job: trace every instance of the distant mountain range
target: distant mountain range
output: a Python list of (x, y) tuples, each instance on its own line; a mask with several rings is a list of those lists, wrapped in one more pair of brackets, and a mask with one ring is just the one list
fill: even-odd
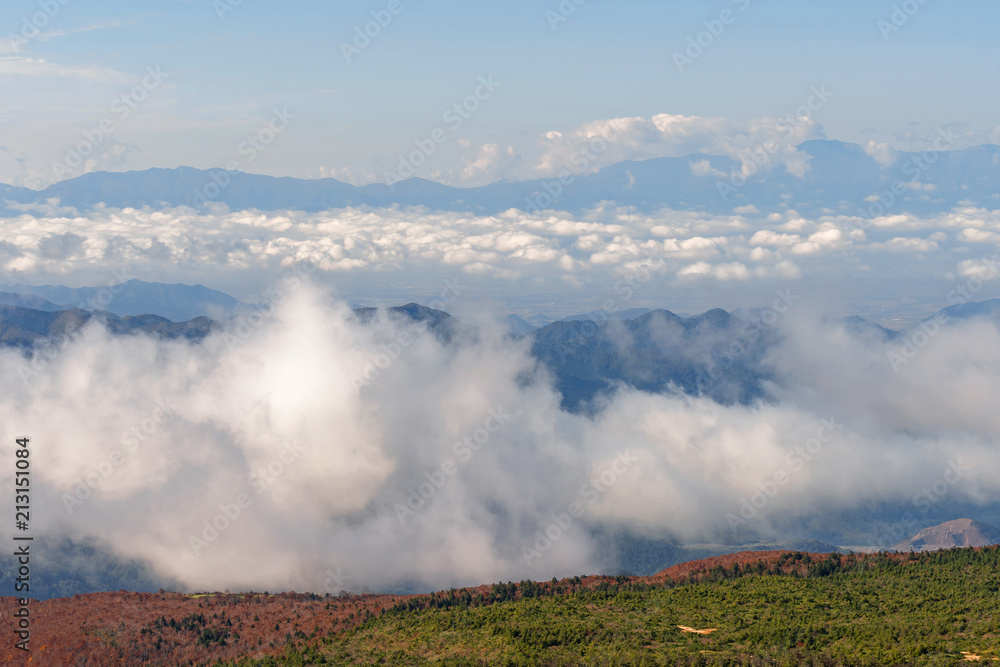
[(233, 314), (242, 303), (230, 295), (199, 285), (193, 285), (152, 283), (131, 279), (110, 288), (106, 286), (71, 288), (63, 286), (36, 286), (16, 285), (0, 286), (0, 304), (51, 311), (74, 307), (94, 311), (106, 311), (120, 317), (154, 314), (178, 322), (204, 316), (221, 319)]
[(102, 204), (113, 208), (192, 206), (203, 210), (207, 203), (218, 202), (234, 210), (298, 210), (310, 212), (343, 207), (423, 206), (431, 209), (494, 214), (513, 208), (524, 210), (547, 209), (578, 211), (611, 201), (646, 212), (667, 208), (729, 213), (737, 206), (752, 204), (762, 209), (790, 206), (805, 214), (837, 213), (855, 215), (873, 205), (864, 199), (890, 190), (895, 182), (903, 194), (894, 196), (890, 211), (924, 214), (949, 210), (960, 203), (994, 208), (1000, 205), (1000, 148), (994, 144), (938, 153), (899, 152), (893, 165), (881, 166), (860, 145), (821, 140), (802, 143), (798, 149), (809, 156), (809, 171), (800, 179), (781, 168), (763, 172), (740, 187), (733, 187), (729, 175), (740, 171), (741, 164), (731, 158), (703, 154), (617, 163), (592, 174), (576, 176), (571, 184), (562, 187), (556, 180), (503, 181), (475, 188), (457, 188), (414, 177), (391, 186), (379, 183), (358, 187), (332, 179), (302, 180), (185, 167), (128, 172), (94, 172), (52, 185), (40, 191), (0, 184), (0, 215), (17, 215), (25, 204), (42, 204), (51, 199), (83, 211)]
[(0, 345), (28, 350), (43, 340), (59, 340), (76, 332), (93, 319), (99, 320), (111, 333), (118, 335), (144, 333), (168, 339), (184, 338), (199, 341), (219, 325), (205, 316), (178, 323), (157, 315), (130, 316), (122, 318), (110, 313), (97, 313), (75, 308), (68, 310), (47, 311), (0, 305)]
[[(38, 548), (32, 551), (33, 563), (47, 575), (31, 582), (31, 598), (41, 600), (57, 597), (67, 597), (82, 593), (98, 591), (130, 590), (152, 592), (162, 587), (179, 588), (178, 582), (156, 574), (147, 562), (116, 556), (107, 546), (89, 538), (74, 540), (64, 536), (38, 536), (34, 542)], [(16, 557), (6, 554), (0, 554), (0, 596), (16, 596), (13, 574), (17, 571), (18, 563)]]
[[(695, 396), (707, 396), (727, 405), (768, 399), (768, 384), (782, 381), (767, 364), (768, 351), (781, 342), (777, 331), (753, 328), (753, 310), (730, 313), (718, 308), (689, 318), (666, 311), (637, 309), (606, 321), (589, 312), (537, 328), (514, 315), (504, 321), (511, 336), (526, 339), (540, 367), (550, 373), (567, 412), (594, 414), (603, 400), (624, 385), (652, 393), (675, 392)], [(14, 348), (28, 354), (46, 339), (57, 340), (91, 321), (99, 321), (115, 335), (147, 334), (164, 338), (197, 341), (225, 326), (225, 317), (214, 319), (204, 315), (176, 322), (152, 313), (122, 316), (106, 311), (93, 311), (60, 304), (94, 295), (93, 288), (71, 289), (52, 285), (43, 289), (55, 302), (30, 293), (0, 292), (0, 347)], [(873, 544), (852, 540), (871, 532), (871, 525), (900, 516), (899, 507), (889, 505), (834, 521), (824, 529), (812, 521), (787, 527), (783, 534), (801, 539), (777, 544), (750, 533), (738, 536), (738, 544), (683, 544), (672, 538), (633, 534), (616, 530), (595, 530), (592, 536), (610, 573), (650, 573), (667, 565), (742, 549), (790, 548), (832, 552), (837, 544)], [(969, 520), (958, 520), (930, 528), (892, 548), (899, 551), (917, 551), (1000, 543), (1000, 530)], [(202, 287), (134, 282), (129, 293), (152, 295), (148, 308), (129, 306), (141, 310), (156, 310), (162, 302), (184, 312), (227, 307), (240, 302), (225, 294)], [(115, 573), (104, 579), (92, 573), (83, 578), (59, 575), (45, 595), (60, 595), (122, 587), (114, 581), (128, 581), (127, 587), (148, 590), (160, 585), (136, 563), (114, 561)], [(477, 336), (479, 330), (442, 311), (413, 303), (385, 310), (385, 315), (410, 323), (421, 323), (445, 345)], [(845, 325), (854, 334), (887, 343), (907, 334), (884, 328), (857, 317), (829, 321), (831, 326)], [(1000, 299), (941, 310), (956, 320), (981, 316), (1000, 325)], [(939, 504), (927, 519), (940, 521), (951, 516), (974, 516), (995, 524), (995, 514), (972, 505)], [(383, 313), (373, 308), (356, 308), (353, 315), (359, 323), (370, 324)], [(737, 341), (744, 351), (736, 358), (725, 355)], [(0, 570), (9, 570), (11, 559), (0, 558)], [(59, 549), (71, 551), (78, 548), (68, 543)]]
[(969, 519), (958, 519), (924, 529), (913, 537), (891, 547), (896, 551), (908, 552), (913, 551), (932, 551), (944, 549), (991, 546), (1000, 544), (1000, 529)]
[[(753, 326), (754, 310), (742, 310), (732, 314), (718, 308), (693, 317), (683, 317), (669, 311), (638, 308), (605, 319), (589, 312), (537, 327), (512, 314), (502, 321), (511, 337), (530, 337), (532, 355), (551, 372), (565, 410), (588, 413), (597, 410), (600, 398), (611, 395), (621, 385), (653, 393), (675, 392), (696, 396), (708, 396), (723, 404), (748, 404), (767, 397), (767, 383), (781, 383), (765, 360), (768, 351), (781, 340), (776, 330)], [(60, 338), (96, 318), (113, 333), (121, 335), (140, 333), (198, 341), (224, 325), (244, 304), (226, 294), (202, 286), (169, 285), (132, 280), (121, 285), (122, 291), (103, 308), (85, 307), (100, 302), (101, 287), (84, 288), (7, 286), (0, 294), (0, 345), (29, 351), (42, 340)], [(475, 336), (477, 330), (446, 313), (413, 303), (388, 309), (390, 316), (424, 324), (444, 343)], [(890, 330), (859, 317), (830, 320), (830, 326), (844, 325), (853, 335), (886, 344), (905, 336), (921, 322), (901, 331)], [(1000, 299), (950, 307), (933, 316), (945, 321), (984, 317), (1000, 324)], [(354, 312), (359, 321), (369, 323), (379, 311), (372, 308), (357, 308)], [(742, 351), (736, 357), (726, 352), (735, 346)]]
[[(695, 317), (684, 318), (665, 310), (650, 311), (633, 319), (593, 322), (590, 318), (556, 322), (532, 332), (532, 352), (537, 359), (553, 371), (556, 386), (563, 398), (563, 408), (573, 411), (589, 411), (594, 400), (612, 393), (619, 384), (654, 393), (673, 391), (693, 395), (707, 395), (724, 404), (749, 403), (765, 396), (764, 383), (775, 378), (763, 364), (764, 352), (778, 340), (772, 330), (753, 337), (744, 334), (745, 323), (719, 308)], [(736, 341), (743, 341), (745, 352), (738, 357), (731, 358), (724, 352)]]
[(29, 293), (0, 292), (0, 305), (12, 306), (49, 312), (70, 309), (74, 307), (66, 304), (57, 304)]

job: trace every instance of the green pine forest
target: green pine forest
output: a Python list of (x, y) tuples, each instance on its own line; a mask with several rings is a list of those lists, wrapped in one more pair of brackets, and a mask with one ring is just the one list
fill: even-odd
[[(703, 571), (680, 582), (653, 584), (625, 577), (497, 584), (488, 589), (450, 591), (410, 599), (340, 636), (288, 643), (282, 656), (238, 661), (240, 667), (283, 665), (505, 665), (509, 666), (810, 665), (962, 665), (979, 655), (978, 664), (990, 664), (1000, 659), (1000, 548), (987, 548), (904, 554), (810, 556), (800, 552), (783, 554), (778, 560)], [(715, 631), (705, 635), (681, 631), (678, 626)]]

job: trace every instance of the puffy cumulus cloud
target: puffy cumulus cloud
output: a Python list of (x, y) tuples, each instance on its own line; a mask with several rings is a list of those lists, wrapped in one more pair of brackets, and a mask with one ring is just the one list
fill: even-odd
[(157, 275), (176, 280), (196, 275), (202, 282), (241, 271), (258, 274), (309, 261), (331, 277), (379, 277), (426, 275), (443, 271), (503, 282), (552, 279), (578, 285), (620, 277), (645, 267), (669, 278), (712, 278), (722, 282), (787, 279), (821, 268), (825, 273), (843, 271), (843, 259), (863, 260), (875, 266), (905, 252), (925, 253), (947, 265), (966, 258), (951, 258), (955, 243), (979, 246), (1000, 244), (1000, 211), (964, 207), (933, 216), (888, 215), (870, 220), (838, 214), (807, 218), (792, 210), (765, 214), (749, 207), (724, 215), (666, 209), (646, 215), (629, 208), (606, 207), (577, 214), (555, 211), (524, 212), (514, 209), (495, 215), (394, 208), (351, 208), (309, 213), (294, 211), (229, 211), (222, 207), (202, 214), (189, 209), (97, 209), (84, 215), (53, 200), (19, 207), (24, 214), (0, 219), (0, 266), (9, 282), (61, 281), (82, 271), (111, 270), (126, 265), (143, 275)]
[(801, 256), (818, 255), (850, 246), (851, 242), (846, 232), (832, 223), (823, 223), (820, 229), (809, 236), (807, 240), (791, 246), (791, 253)]
[[(950, 211), (923, 217), (908, 213), (888, 214), (872, 218), (863, 224), (877, 230), (927, 232), (931, 235), (935, 234), (968, 230), (1000, 231), (1000, 209), (990, 209), (967, 206), (960, 206)], [(947, 237), (939, 237), (931, 240), (943, 240)]]
[(958, 240), (965, 243), (973, 243), (1000, 244), (1000, 233), (981, 229), (971, 228), (965, 228), (957, 236)]
[[(782, 481), (751, 519), (765, 533), (787, 519), (890, 500), (904, 506), (957, 459), (966, 471), (951, 496), (983, 503), (997, 501), (1000, 427), (993, 389), (1000, 380), (1000, 335), (994, 326), (974, 322), (944, 329), (903, 364), (891, 360), (899, 345), (869, 341), (798, 308), (779, 323), (784, 341), (770, 356), (785, 381), (774, 389), (777, 401), (727, 407), (707, 399), (620, 390), (589, 418), (564, 412), (547, 376), (529, 356), (528, 344), (505, 338), (485, 319), (474, 337), (460, 335), (447, 347), (420, 325), (379, 314), (367, 326), (308, 286), (286, 287), (282, 304), (252, 325), (234, 326), (197, 344), (137, 337), (111, 338), (95, 323), (39, 369), (13, 350), (0, 350), (0, 371), (8, 378), (26, 377), (0, 385), (0, 455), (11, 461), (15, 435), (33, 435), (33, 495), (37, 532), (97, 536), (119, 554), (141, 558), (190, 589), (324, 590), (328, 571), (341, 571), (350, 589), (382, 589), (408, 583), (431, 588), (588, 573), (602, 568), (589, 528), (626, 528), (699, 540), (727, 528), (749, 498), (780, 473)], [(13, 492), (9, 476), (0, 482), (5, 493)]]
[(468, 185), (481, 185), (495, 182), (505, 177), (521, 163), (522, 158), (512, 146), (502, 147), (497, 144), (486, 144), (478, 147), (473, 157), (463, 159), (464, 165), (460, 175), (462, 182)]
[(875, 160), (878, 164), (884, 168), (890, 167), (896, 162), (897, 156), (896, 152), (888, 143), (882, 142), (881, 143), (870, 140), (863, 148), (867, 154)]
[[(584, 124), (568, 132), (549, 131), (540, 141), (543, 151), (541, 157), (526, 175), (537, 177), (553, 176), (567, 170), (573, 173), (589, 173), (622, 161), (703, 154), (728, 156), (740, 162), (742, 174), (748, 176), (758, 173), (762, 163), (766, 169), (783, 167), (801, 177), (808, 168), (806, 156), (795, 148), (804, 141), (822, 137), (820, 127), (811, 118), (803, 117), (792, 121), (776, 118), (762, 118), (746, 121), (665, 114), (660, 114), (650, 118), (631, 117), (595, 121)], [(718, 177), (717, 171), (706, 160), (691, 164), (693, 174)], [(760, 157), (762, 151), (767, 155), (766, 160)]]
[(659, 114), (649, 118), (629, 117), (597, 120), (566, 130), (552, 130), (537, 138), (534, 146), (518, 144), (514, 146), (491, 143), (477, 145), (466, 139), (459, 140), (461, 167), (445, 167), (435, 170), (431, 175), (435, 180), (456, 185), (480, 185), (504, 179), (519, 180), (556, 177), (566, 174), (588, 174), (627, 160), (641, 160), (664, 157), (681, 157), (698, 154), (729, 157), (739, 162), (738, 174), (729, 174), (714, 168), (709, 160), (696, 160), (689, 165), (695, 175), (716, 178), (738, 175), (750, 177), (764, 171), (782, 168), (801, 178), (808, 170), (808, 156), (796, 149), (801, 142), (824, 137), (821, 128), (810, 117), (786, 118), (762, 118), (740, 121), (723, 118)]
[(711, 176), (717, 178), (725, 178), (728, 174), (713, 167), (712, 166), (710, 161), (706, 159), (694, 162), (690, 165), (692, 174), (696, 176)]
[(723, 238), (715, 238), (693, 237), (686, 239), (667, 239), (663, 244), (664, 250), (668, 256), (680, 259), (708, 259), (719, 255), (729, 239)]
[(762, 230), (755, 233), (750, 240), (751, 245), (758, 246), (785, 247), (789, 247), (797, 245), (801, 242), (801, 236), (794, 234), (784, 234), (776, 232), (772, 230)]
[(226, 271), (234, 269), (267, 270), (306, 261), (329, 273), (385, 272), (404, 273), (445, 266), (463, 272), (500, 278), (578, 272), (615, 272), (670, 262), (680, 265), (689, 261), (726, 256), (730, 238), (723, 236), (749, 227), (740, 216), (718, 217), (667, 211), (652, 217), (624, 210), (579, 217), (557, 212), (529, 214), (513, 210), (493, 217), (412, 209), (348, 209), (309, 214), (298, 212), (231, 212), (223, 210), (201, 215), (187, 209), (157, 210), (99, 210), (84, 216), (50, 201), (17, 217), (0, 220), (9, 246), (0, 260), (9, 275), (43, 274), (58, 275), (96, 265), (148, 267)]
[(926, 239), (914, 237), (895, 237), (883, 243), (873, 243), (869, 245), (869, 249), (875, 251), (898, 252), (911, 252), (920, 253), (933, 252), (939, 250), (939, 245), (934, 241)]
[(684, 267), (677, 272), (677, 276), (682, 279), (710, 277), (722, 282), (734, 280), (748, 280), (752, 274), (744, 264), (737, 262), (725, 263), (715, 265), (702, 261)]

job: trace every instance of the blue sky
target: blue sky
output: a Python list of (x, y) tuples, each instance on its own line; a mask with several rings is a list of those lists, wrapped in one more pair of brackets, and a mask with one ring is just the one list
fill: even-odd
[[(997, 140), (997, 88), (991, 85), (1000, 64), (995, 38), (998, 4), (985, 0), (950, 3), (912, 0), (913, 14), (885, 39), (878, 25), (903, 3), (853, 0), (831, 3), (748, 0), (699, 2), (585, 1), (553, 29), (545, 12), (559, 12), (559, 2), (519, 0), (497, 3), (449, 0), (398, 0), (401, 10), (367, 47), (348, 62), (341, 49), (389, 0), (341, 3), (247, 0), (220, 12), (238, 0), (163, 0), (153, 3), (53, 1), (43, 22), (39, 1), (13, 0), (0, 7), (0, 182), (38, 186), (57, 180), (53, 167), (83, 135), (109, 116), (113, 101), (133, 88), (148, 67), (159, 67), (168, 76), (110, 132), (88, 161), (68, 175), (92, 170), (225, 165), (245, 138), (265, 125), (278, 107), (295, 116), (287, 131), (243, 170), (301, 177), (333, 176), (355, 182), (375, 181), (420, 139), (442, 125), (442, 112), (474, 91), (479, 77), (493, 75), (500, 85), (417, 175), (455, 183), (530, 176), (539, 158), (538, 139), (550, 131), (570, 132), (585, 123), (617, 118), (650, 118), (660, 114), (745, 121), (788, 114), (803, 102), (811, 86), (824, 84), (837, 95), (815, 115), (817, 135), (861, 143), (875, 140), (903, 149), (941, 125), (963, 123), (969, 144)], [(680, 73), (672, 57), (728, 10), (733, 21)], [(496, 163), (483, 146), (523, 157), (520, 168)], [(32, 22), (41, 27), (37, 36), (13, 45), (8, 36), (33, 33)], [(462, 170), (478, 159), (483, 170)]]

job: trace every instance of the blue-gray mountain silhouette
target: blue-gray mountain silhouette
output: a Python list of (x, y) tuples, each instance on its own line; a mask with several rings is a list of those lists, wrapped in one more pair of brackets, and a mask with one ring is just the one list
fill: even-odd
[[(423, 206), (431, 209), (493, 214), (513, 208), (530, 211), (536, 208), (577, 211), (610, 201), (649, 212), (665, 208), (731, 213), (734, 207), (751, 204), (763, 209), (791, 206), (803, 214), (816, 215), (832, 212), (853, 215), (878, 213), (877, 205), (864, 199), (890, 191), (892, 185), (917, 182), (934, 187), (930, 192), (906, 190), (889, 203), (887, 211), (924, 214), (949, 210), (961, 203), (996, 208), (1000, 199), (1000, 147), (989, 144), (960, 150), (928, 153), (898, 152), (895, 164), (882, 168), (861, 146), (835, 141), (818, 140), (803, 143), (798, 148), (809, 156), (809, 170), (801, 179), (781, 168), (763, 170), (741, 187), (725, 188), (741, 165), (729, 157), (698, 154), (683, 157), (628, 161), (609, 166), (593, 174), (579, 175), (566, 187), (550, 179), (500, 182), (473, 188), (452, 187), (415, 177), (391, 186), (379, 183), (358, 187), (332, 179), (305, 180), (183, 167), (132, 172), (94, 172), (52, 185), (40, 191), (0, 184), (0, 213), (6, 201), (12, 204), (42, 204), (52, 198), (83, 211), (99, 205), (123, 207), (205, 206), (215, 201), (233, 210), (298, 210), (310, 212), (353, 206)], [(691, 165), (705, 160), (720, 176), (694, 175)], [(20, 212), (7, 205), (7, 214)]]

